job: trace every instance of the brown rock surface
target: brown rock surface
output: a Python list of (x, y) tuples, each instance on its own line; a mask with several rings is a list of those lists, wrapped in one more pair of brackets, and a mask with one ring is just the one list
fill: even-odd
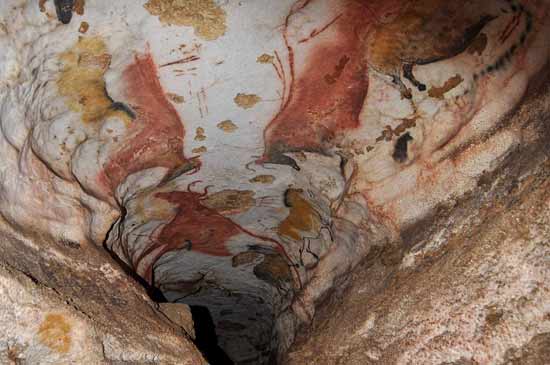
[(112, 364), (140, 364), (144, 363), (173, 364), (205, 364), (202, 356), (190, 341), (179, 329), (158, 311), (143, 289), (130, 277), (105, 253), (94, 247), (89, 247), (70, 242), (52, 242), (38, 236), (23, 236), (10, 231), (5, 223), (0, 222), (0, 326), (0, 364)]

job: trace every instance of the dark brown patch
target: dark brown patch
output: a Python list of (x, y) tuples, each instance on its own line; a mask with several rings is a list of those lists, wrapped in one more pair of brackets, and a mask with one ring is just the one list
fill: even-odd
[(457, 74), (446, 81), (443, 86), (439, 87), (431, 87), (428, 93), (429, 96), (435, 98), (442, 99), (444, 98), (444, 94), (449, 91), (456, 87), (462, 83), (463, 79), (460, 75)]
[(467, 50), (469, 54), (477, 55), (481, 55), (486, 48), (486, 47), (488, 43), (488, 38), (486, 34), (484, 33), (480, 33), (474, 40), (471, 44)]
[(276, 287), (281, 287), (283, 283), (291, 282), (292, 278), (290, 268), (287, 262), (279, 255), (265, 255), (263, 261), (259, 264), (254, 267), (253, 271), (255, 275), (258, 279), (262, 280)]

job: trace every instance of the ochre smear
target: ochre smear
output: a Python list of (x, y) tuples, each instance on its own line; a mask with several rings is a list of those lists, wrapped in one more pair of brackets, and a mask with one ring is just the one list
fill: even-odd
[(334, 145), (336, 139), (341, 132), (358, 127), (359, 123), (358, 119), (368, 88), (367, 69), (364, 57), (364, 42), (370, 26), (374, 21), (373, 13), (364, 3), (348, 0), (342, 0), (343, 12), (329, 24), (334, 35), (323, 39), (315, 38), (317, 33), (313, 32), (310, 38), (300, 40), (300, 44), (316, 43), (311, 51), (302, 72), (295, 76), (294, 56), (302, 50), (300, 45), (295, 49), (289, 44), (286, 33), (292, 18), (304, 8), (312, 5), (311, 1), (304, 2), (299, 9), (293, 9), (294, 13), (289, 14), (285, 24), (284, 37), (287, 41), (290, 75), (285, 74), (286, 99), (279, 112), (264, 131), (265, 152), (263, 158), (258, 162), (288, 164), (297, 168), (296, 163), (282, 154), (289, 152), (303, 151), (324, 152)]
[(62, 314), (47, 314), (40, 326), (38, 332), (38, 337), (41, 343), (46, 346), (51, 350), (63, 354), (69, 352), (71, 345), (71, 326)]
[[(160, 233), (151, 239), (151, 246), (142, 252), (133, 262), (134, 267), (149, 283), (153, 284), (153, 267), (156, 261), (167, 252), (184, 249), (191, 250), (213, 256), (223, 257), (232, 255), (226, 245), (228, 240), (238, 234), (245, 234), (270, 243), (274, 250), (285, 257), (289, 265), (293, 265), (283, 246), (274, 239), (258, 235), (240, 226), (217, 211), (204, 205), (203, 201), (207, 196), (207, 190), (203, 194), (191, 191), (188, 187), (188, 191), (163, 192), (155, 194), (156, 198), (165, 200), (177, 206), (176, 213), (173, 219), (161, 229)], [(150, 255), (154, 256), (147, 259), (148, 263), (145, 267), (140, 267), (140, 262)]]
[(98, 180), (113, 192), (130, 174), (153, 167), (164, 167), (169, 169), (169, 173), (190, 162), (183, 156), (183, 149), (184, 127), (174, 107), (168, 100), (164, 93), (158, 78), (157, 68), (150, 54), (140, 57), (136, 55), (134, 63), (125, 70), (123, 75), (126, 86), (127, 100), (136, 113), (136, 117), (130, 126), (125, 138), (118, 149), (113, 152), (110, 158)]
[(129, 124), (132, 118), (122, 110), (116, 108), (113, 101), (106, 92), (106, 87), (104, 76), (108, 69), (111, 61), (111, 57), (103, 40), (98, 37), (79, 37), (77, 43), (67, 51), (61, 54), (60, 58), (64, 65), (57, 82), (59, 92), (65, 99), (66, 104), (72, 111), (80, 113), (82, 122), (87, 123), (101, 122), (108, 118), (118, 118)]

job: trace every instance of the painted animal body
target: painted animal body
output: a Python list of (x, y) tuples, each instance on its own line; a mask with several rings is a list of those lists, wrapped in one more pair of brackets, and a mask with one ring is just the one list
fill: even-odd
[(299, 170), (298, 164), (285, 153), (301, 151), (324, 153), (331, 149), (342, 132), (359, 126), (359, 117), (368, 89), (367, 65), (364, 56), (364, 44), (369, 28), (375, 21), (366, 1), (340, 0), (341, 6), (332, 19), (321, 25), (306, 38), (290, 41), (288, 33), (294, 21), (298, 21), (302, 11), (318, 5), (325, 0), (299, 2), (301, 6), (287, 16), (283, 32), (288, 51), (289, 72), (283, 75), (285, 97), (279, 111), (270, 122), (264, 132), (265, 149), (262, 158), (256, 162), (261, 163), (285, 164)]
[(501, 1), (468, 0), (463, 2), (442, 0), (413, 0), (407, 4), (393, 20), (384, 24), (379, 24), (369, 37), (367, 53), (367, 59), (370, 66), (375, 70), (391, 77), (393, 81), (400, 89), (403, 97), (411, 98), (411, 93), (402, 81), (402, 76), (409, 80), (419, 91), (426, 91), (426, 85), (416, 79), (413, 73), (414, 66), (428, 64), (453, 57), (465, 51), (487, 25), (493, 20), (502, 14), (513, 13), (515, 18), (519, 16), (525, 17), (526, 29), (519, 38), (526, 38), (526, 33), (530, 31), (532, 19), (531, 15), (521, 4), (511, 0)]
[[(201, 203), (207, 195), (207, 189), (202, 193), (193, 192), (188, 187), (188, 191), (163, 192), (155, 194), (155, 197), (177, 205), (176, 213), (173, 219), (161, 229), (160, 233), (152, 240), (152, 245), (145, 250), (133, 261), (133, 265), (149, 283), (153, 285), (153, 267), (157, 260), (166, 253), (177, 250), (186, 249), (214, 256), (231, 256), (232, 254), (225, 245), (230, 238), (242, 233), (263, 241), (270, 243), (274, 250), (283, 256), (288, 261), (289, 265), (293, 265), (284, 248), (280, 243), (273, 239), (255, 234), (242, 227), (213, 209), (207, 207)], [(152, 258), (147, 258), (148, 264), (140, 270), (140, 263), (151, 254)]]

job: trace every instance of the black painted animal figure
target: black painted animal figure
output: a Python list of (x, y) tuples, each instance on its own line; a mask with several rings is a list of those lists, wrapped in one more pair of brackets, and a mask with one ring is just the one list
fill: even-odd
[(500, 15), (513, 16), (509, 26), (503, 31), (504, 39), (500, 39), (501, 43), (506, 40), (523, 19), (524, 29), (517, 35), (518, 39), (507, 51), (473, 78), (496, 70), (509, 61), (520, 45), (524, 43), (528, 34), (532, 29), (533, 16), (521, 3), (511, 0), (496, 0), (492, 1), (482, 0), (452, 1), (444, 0), (411, 0), (394, 19), (386, 23), (380, 23), (370, 35), (367, 44), (367, 57), (369, 65), (376, 71), (388, 75), (399, 88), (403, 97), (412, 98), (411, 92), (403, 82), (402, 77), (406, 78), (420, 91), (426, 91), (426, 85), (415, 78), (413, 71), (415, 65), (424, 65), (453, 57), (465, 51), (488, 24)]

